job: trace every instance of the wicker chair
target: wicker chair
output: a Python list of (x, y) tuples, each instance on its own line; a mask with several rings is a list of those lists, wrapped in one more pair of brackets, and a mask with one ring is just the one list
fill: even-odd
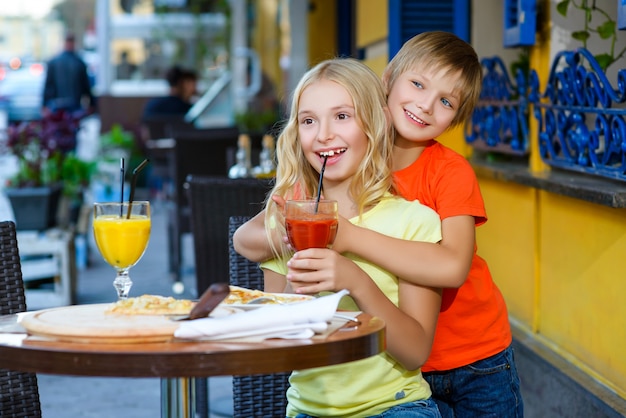
[[(224, 176), (212, 176), (193, 174), (187, 177), (185, 185), (190, 212), (189, 216), (194, 245), (197, 295), (201, 295), (212, 283), (227, 281), (229, 273), (228, 256), (228, 216), (233, 215), (253, 215), (259, 212), (262, 208), (266, 194), (271, 188), (271, 181), (251, 178), (231, 179)], [(208, 379), (197, 378), (195, 382), (196, 392), (196, 417), (201, 418), (208, 416)]]
[[(234, 417), (284, 417), (287, 403), (286, 396), (286, 391), (288, 387), (289, 372), (272, 374), (233, 376), (233, 393)], [(250, 261), (237, 253), (233, 248), (232, 237), (236, 229), (250, 218), (246, 216), (230, 216), (229, 221), (229, 250), (230, 280), (231, 284), (248, 288), (263, 289), (263, 273), (256, 263)]]
[(187, 188), (191, 213), (191, 227), (194, 245), (197, 294), (201, 295), (211, 284), (218, 282), (227, 282), (229, 275), (228, 224), (230, 216), (253, 216), (262, 210), (264, 200), (271, 187), (271, 180), (251, 178), (230, 179), (224, 176), (206, 176), (192, 175), (187, 177)]
[[(15, 224), (11, 221), (0, 222), (0, 315), (14, 314), (26, 311), (26, 306), (19, 253), (16, 235)], [(32, 373), (21, 372), (4, 369), (0, 369), (0, 417), (42, 417), (36, 374)]]

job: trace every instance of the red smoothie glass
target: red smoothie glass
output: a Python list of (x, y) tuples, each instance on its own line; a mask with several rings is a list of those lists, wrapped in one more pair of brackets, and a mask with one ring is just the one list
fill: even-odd
[(315, 200), (291, 200), (286, 202), (285, 211), (285, 220), (288, 238), (291, 245), (294, 249), (298, 251), (309, 248), (330, 248), (332, 245), (336, 236), (338, 224), (338, 208), (337, 201), (331, 200), (321, 200), (318, 202)]

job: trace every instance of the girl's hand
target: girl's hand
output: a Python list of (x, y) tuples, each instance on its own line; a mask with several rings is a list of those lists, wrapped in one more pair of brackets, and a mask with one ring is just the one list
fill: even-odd
[(306, 294), (316, 294), (322, 291), (338, 291), (344, 289), (351, 290), (362, 274), (366, 274), (355, 263), (333, 250), (327, 249), (314, 248), (300, 251), (294, 254), (287, 264), (288, 270), (286, 277), (292, 288), (295, 293)]

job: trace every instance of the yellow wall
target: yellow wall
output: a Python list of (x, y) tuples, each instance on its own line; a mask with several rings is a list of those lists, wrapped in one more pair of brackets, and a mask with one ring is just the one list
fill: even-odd
[(388, 33), (387, 26), (388, 6), (386, 0), (356, 0), (356, 45), (360, 48), (379, 41), (385, 41)]
[[(309, 62), (311, 66), (326, 59), (334, 58), (337, 54), (337, 48), (336, 44), (337, 36), (337, 21), (336, 4), (334, 0), (311, 0), (309, 3), (309, 40), (308, 44), (309, 52)], [(295, 30), (298, 28), (291, 28)]]
[(279, 60), (281, 52), (281, 48), (280, 27), (277, 23), (278, 19), (278, 0), (266, 0), (256, 3), (256, 8), (257, 18), (255, 22), (256, 26), (251, 36), (253, 49), (259, 52), (263, 72), (268, 76), (275, 86), (281, 86), (282, 71), (279, 65)]
[(479, 254), (488, 260), (495, 281), (503, 292), (512, 318), (522, 327), (535, 334), (537, 339), (590, 375), (612, 388), (622, 397), (626, 397), (626, 361), (623, 356), (623, 349), (626, 345), (626, 304), (623, 300), (626, 284), (620, 263), (626, 253), (626, 210), (609, 208), (510, 183), (478, 177), (490, 220), (477, 231)]
[(626, 397), (626, 361), (623, 355), (623, 349), (626, 345), (626, 304), (623, 297), (626, 292), (626, 284), (620, 263), (626, 253), (626, 210), (605, 207), (548, 193), (541, 193), (541, 211), (539, 221), (543, 225), (541, 237), (540, 294), (538, 310), (540, 314), (538, 334), (553, 343), (558, 351), (573, 356), (579, 366), (595, 370), (602, 380), (620, 389), (622, 397)]
[(356, 45), (359, 50), (366, 51), (364, 62), (378, 74), (381, 75), (388, 61), (387, 49), (380, 48), (381, 44), (385, 45), (388, 32), (388, 5), (386, 0), (357, 0), (356, 5)]
[[(514, 184), (479, 177), (481, 189), (487, 210), (488, 222), (477, 228), (478, 254), (488, 262), (493, 278), (506, 299), (509, 314), (521, 321), (529, 330), (532, 328), (535, 302), (535, 290), (534, 279), (536, 243), (532, 232), (536, 227), (535, 203), (534, 198), (536, 192), (532, 189)], [(503, 248), (514, 250), (514, 254), (503, 252)]]

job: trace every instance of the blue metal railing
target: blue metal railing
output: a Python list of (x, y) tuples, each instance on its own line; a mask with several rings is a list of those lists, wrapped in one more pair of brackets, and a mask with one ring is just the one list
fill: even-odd
[(547, 84), (544, 93), (540, 95), (538, 78), (535, 71), (531, 71), (529, 99), (535, 106), (534, 116), (539, 123), (539, 148), (542, 160), (551, 166), (626, 181), (626, 109), (623, 105), (626, 100), (626, 69), (619, 70), (617, 77), (617, 88), (614, 88), (589, 51), (581, 48), (573, 51), (563, 51), (557, 54), (553, 62)]
[(529, 152), (528, 139), (528, 109), (526, 89), (526, 81), (521, 70), (517, 71), (516, 84), (512, 83), (502, 60), (498, 56), (490, 58), (483, 58), (481, 62), (484, 72), (482, 89), (480, 99), (473, 113), (471, 123), (466, 134), (466, 141), (477, 149), (496, 151), (507, 154), (525, 155)]
[(615, 88), (588, 50), (580, 48), (573, 51), (562, 51), (555, 56), (545, 90), (541, 93), (537, 72), (531, 69), (527, 82), (518, 70), (515, 86), (510, 82), (508, 74), (500, 58), (496, 57), (481, 60), (485, 70), (481, 98), (476, 108), (466, 134), (466, 141), (476, 148), (508, 154), (528, 154), (528, 103), (534, 104), (534, 116), (538, 122), (539, 151), (543, 161), (550, 166), (620, 180), (626, 180), (626, 69), (618, 70)]

